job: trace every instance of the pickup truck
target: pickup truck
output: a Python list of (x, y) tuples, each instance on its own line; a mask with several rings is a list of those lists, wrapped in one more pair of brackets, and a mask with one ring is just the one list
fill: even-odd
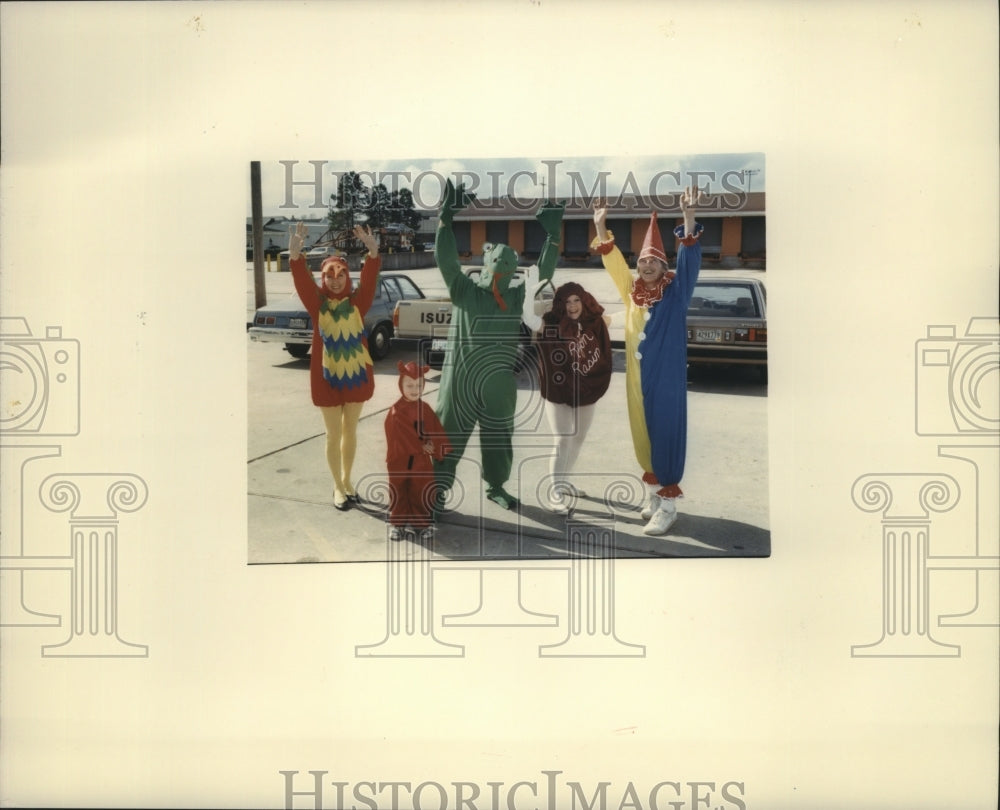
[[(447, 343), (447, 336), (452, 317), (452, 303), (448, 297), (430, 297), (416, 300), (401, 300), (397, 302), (392, 316), (393, 330), (392, 345), (420, 359), (421, 363), (439, 369), (443, 366)], [(534, 303), (535, 314), (541, 315), (551, 309), (555, 288), (550, 281), (537, 292)], [(522, 365), (524, 354), (531, 346), (531, 333), (522, 323), (521, 328), (521, 350), (516, 368)], [(481, 268), (473, 267), (465, 270), (467, 276), (474, 278), (481, 273)], [(515, 277), (524, 283), (525, 269), (519, 268)]]

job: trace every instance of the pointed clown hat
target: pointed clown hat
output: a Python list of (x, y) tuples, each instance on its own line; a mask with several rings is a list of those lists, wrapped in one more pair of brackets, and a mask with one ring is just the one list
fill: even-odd
[(663, 247), (661, 235), (657, 222), (656, 212), (654, 210), (651, 215), (650, 221), (638, 259), (649, 257), (658, 259), (667, 265), (667, 258)]

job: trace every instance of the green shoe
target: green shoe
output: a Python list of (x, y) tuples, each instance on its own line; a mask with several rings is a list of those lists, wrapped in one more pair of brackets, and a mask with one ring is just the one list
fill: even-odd
[(496, 503), (506, 510), (510, 510), (519, 506), (518, 500), (513, 496), (508, 493), (501, 487), (492, 487), (488, 489), (486, 494), (488, 499)]

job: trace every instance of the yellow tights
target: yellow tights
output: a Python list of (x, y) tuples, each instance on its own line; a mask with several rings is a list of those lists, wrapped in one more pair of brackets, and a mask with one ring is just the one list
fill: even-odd
[(350, 477), (357, 449), (357, 427), (364, 403), (358, 402), (338, 406), (320, 407), (326, 428), (326, 458), (335, 483), (334, 495), (335, 501), (341, 502), (349, 495), (356, 494)]

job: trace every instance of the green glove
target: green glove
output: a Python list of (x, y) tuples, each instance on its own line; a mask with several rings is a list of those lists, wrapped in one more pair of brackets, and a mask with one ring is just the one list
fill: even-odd
[(541, 224), (547, 235), (553, 242), (559, 243), (561, 235), (561, 223), (566, 205), (566, 200), (559, 203), (548, 203), (541, 207), (536, 214), (537, 221)]
[(466, 193), (464, 184), (460, 185), (457, 190), (450, 179), (446, 181), (445, 191), (439, 216), (441, 223), (447, 225), (451, 225), (456, 212), (462, 210), (468, 206), (471, 200), (468, 194)]

